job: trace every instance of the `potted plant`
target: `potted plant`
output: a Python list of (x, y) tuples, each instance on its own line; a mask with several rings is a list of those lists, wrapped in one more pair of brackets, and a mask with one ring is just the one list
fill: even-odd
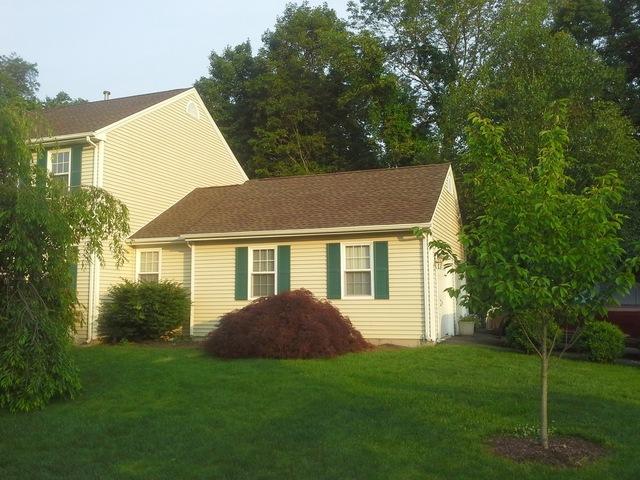
[(459, 332), (460, 335), (464, 335), (469, 336), (474, 334), (475, 325), (479, 320), (478, 316), (474, 314), (469, 314), (460, 318), (458, 322)]

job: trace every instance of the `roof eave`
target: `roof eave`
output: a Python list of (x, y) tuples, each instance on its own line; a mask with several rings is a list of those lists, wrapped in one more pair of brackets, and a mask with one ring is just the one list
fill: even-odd
[(37, 137), (29, 139), (28, 142), (30, 144), (41, 144), (46, 145), (57, 144), (57, 145), (73, 143), (79, 140), (85, 140), (86, 137), (97, 138), (98, 136), (96, 132), (90, 131), (92, 132), (83, 132), (70, 134), (60, 135), (45, 137)]
[(169, 243), (196, 242), (222, 240), (261, 239), (265, 238), (338, 235), (342, 235), (352, 233), (381, 233), (407, 231), (416, 227), (429, 228), (432, 222), (422, 222), (420, 223), (380, 225), (371, 225), (340, 227), (297, 229), (233, 232), (211, 233), (185, 234), (173, 237), (129, 238), (128, 243), (135, 245)]

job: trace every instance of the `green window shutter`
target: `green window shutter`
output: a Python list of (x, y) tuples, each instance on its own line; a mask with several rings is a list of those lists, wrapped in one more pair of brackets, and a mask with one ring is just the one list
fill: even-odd
[(235, 250), (235, 300), (248, 300), (248, 247), (237, 247)]
[(291, 248), (289, 245), (281, 245), (277, 247), (277, 293), (285, 292), (290, 290), (290, 270)]
[(37, 152), (37, 164), (38, 166), (46, 171), (47, 169), (47, 150), (45, 149), (39, 149)]
[(77, 269), (77, 264), (70, 264), (69, 267), (69, 271), (71, 276), (72, 282), (71, 284), (74, 291), (77, 289), (77, 273), (78, 267)]
[(377, 241), (373, 243), (374, 277), (374, 299), (389, 299), (389, 283), (388, 260), (388, 241)]
[(327, 277), (327, 299), (341, 299), (341, 274), (340, 243), (328, 243), (326, 247)]
[(71, 149), (70, 182), (70, 187), (72, 188), (81, 186), (82, 155), (82, 146), (72, 146)]

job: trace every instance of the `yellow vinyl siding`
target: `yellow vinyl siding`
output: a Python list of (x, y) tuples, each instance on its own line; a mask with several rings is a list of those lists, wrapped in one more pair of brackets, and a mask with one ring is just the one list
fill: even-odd
[[(452, 190), (448, 192), (447, 188), (443, 188), (437, 205), (433, 215), (431, 229), (434, 239), (443, 240), (452, 246), (454, 252), (458, 257), (462, 258), (463, 254), (463, 249), (458, 237), (461, 227), (459, 206), (453, 181), (451, 180)], [(450, 169), (448, 178), (452, 178), (452, 173)]]
[(362, 299), (341, 299), (332, 301), (368, 339), (390, 339), (420, 341), (423, 333), (422, 274), (420, 242), (408, 232), (400, 235), (361, 236), (309, 238), (295, 239), (289, 238), (276, 240), (220, 243), (197, 243), (195, 261), (194, 336), (203, 336), (216, 326), (218, 320), (223, 314), (246, 305), (248, 301), (234, 301), (235, 246), (291, 245), (291, 289), (306, 288), (322, 299), (326, 297), (326, 244), (336, 242), (387, 240), (389, 244), (389, 282), (390, 298), (386, 300)]
[[(178, 201), (195, 188), (243, 183), (244, 178), (235, 161), (228, 152), (222, 137), (213, 126), (200, 104), (196, 92), (185, 96), (107, 132), (104, 154), (103, 187), (129, 206), (131, 232), (133, 233)], [(189, 100), (197, 104), (201, 114), (198, 121), (185, 112)]]
[[(131, 234), (135, 232), (196, 188), (242, 183), (246, 178), (228, 150), (220, 133), (210, 120), (196, 93), (192, 92), (107, 131), (104, 146), (103, 173), (103, 187), (126, 204), (129, 210)], [(104, 301), (109, 287), (120, 282), (123, 278), (134, 280), (135, 256), (132, 249), (128, 249), (127, 262), (118, 269), (111, 258), (107, 258), (104, 266), (100, 268), (100, 302)], [(200, 117), (196, 120), (185, 111), (189, 101), (193, 101), (199, 109)], [(184, 278), (176, 280), (186, 285)], [(173, 275), (170, 269), (166, 275)]]

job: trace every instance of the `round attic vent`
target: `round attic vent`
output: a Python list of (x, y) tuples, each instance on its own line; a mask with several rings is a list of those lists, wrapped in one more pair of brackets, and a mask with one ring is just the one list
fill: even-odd
[(199, 121), (200, 115), (198, 107), (195, 102), (191, 101), (189, 101), (186, 106), (186, 112), (195, 119)]

